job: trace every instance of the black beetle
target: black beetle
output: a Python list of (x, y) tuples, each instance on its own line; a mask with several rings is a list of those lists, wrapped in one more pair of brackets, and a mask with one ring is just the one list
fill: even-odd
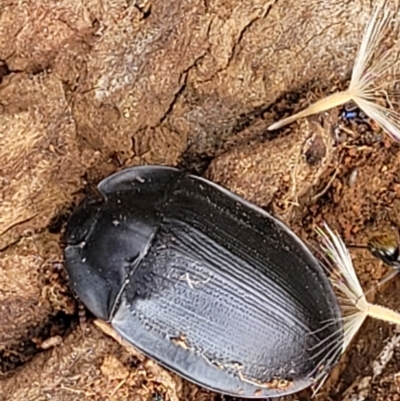
[(330, 371), (340, 355), (328, 344), (343, 344), (343, 324), (338, 300), (320, 263), (298, 237), (277, 218), (216, 184), (174, 168), (158, 166), (142, 166), (126, 169), (103, 180), (98, 186), (102, 199), (84, 201), (71, 216), (66, 229), (66, 268), (74, 291), (90, 311), (98, 318), (109, 321), (115, 330), (142, 352), (164, 366), (195, 383), (221, 393), (251, 398), (277, 397), (297, 392), (314, 384)]

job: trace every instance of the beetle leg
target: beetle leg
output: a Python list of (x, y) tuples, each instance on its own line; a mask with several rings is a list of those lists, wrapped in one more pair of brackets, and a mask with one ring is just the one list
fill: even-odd
[(81, 303), (79, 301), (78, 308), (78, 313), (79, 321), (79, 325), (82, 331), (83, 332), (84, 332), (88, 329), (87, 322), (87, 318), (85, 306)]

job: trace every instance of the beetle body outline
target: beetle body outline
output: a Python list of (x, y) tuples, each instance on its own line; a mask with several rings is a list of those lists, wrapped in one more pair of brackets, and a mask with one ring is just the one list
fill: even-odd
[(187, 379), (202, 386), (221, 393), (249, 398), (277, 397), (291, 394), (313, 385), (333, 367), (339, 357), (322, 341), (329, 337), (334, 344), (343, 344), (343, 328), (339, 304), (329, 281), (319, 262), (300, 239), (280, 220), (217, 184), (174, 168), (158, 166), (140, 166), (123, 170), (101, 181), (98, 188), (103, 200), (84, 202), (73, 214), (67, 226), (65, 255), (67, 271), (74, 291), (90, 311), (99, 318), (110, 322), (115, 330), (144, 354)]

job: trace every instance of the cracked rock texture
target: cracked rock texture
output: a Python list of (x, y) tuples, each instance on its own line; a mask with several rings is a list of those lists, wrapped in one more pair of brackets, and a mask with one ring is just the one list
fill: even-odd
[[(363, 241), (365, 232), (379, 229), (392, 220), (382, 211), (399, 208), (397, 174), (400, 165), (397, 146), (386, 140), (365, 145), (355, 133), (347, 143), (336, 144), (331, 133), (338, 129), (338, 115), (335, 111), (299, 122), (277, 134), (265, 131), (269, 124), (347, 81), (364, 26), (371, 14), (371, 2), (359, 0), (219, 0), (109, 0), (64, 0), (24, 1), (0, 0), (0, 400), (56, 400), (220, 401), (229, 399), (199, 388), (129, 352), (82, 317), (67, 284), (62, 259), (62, 227), (71, 209), (104, 177), (124, 167), (147, 163), (181, 166), (212, 179), (261, 206), (273, 210), (307, 239), (316, 223), (325, 218), (351, 242)], [(372, 348), (364, 345), (368, 334), (361, 336), (361, 345), (343, 361), (322, 390), (321, 399), (341, 400), (341, 395), (358, 377), (362, 377), (391, 329), (371, 324), (369, 330), (379, 333)], [(364, 284), (374, 282), (385, 273), (384, 267), (365, 257), (359, 270)], [(374, 378), (368, 394), (390, 398)], [(359, 170), (357, 182), (350, 189), (347, 179), (355, 165)], [(286, 400), (310, 400), (310, 392)], [(386, 384), (398, 365), (394, 361), (389, 374), (385, 373)], [(391, 382), (390, 392), (397, 387)], [(357, 353), (361, 346), (362, 358)]]

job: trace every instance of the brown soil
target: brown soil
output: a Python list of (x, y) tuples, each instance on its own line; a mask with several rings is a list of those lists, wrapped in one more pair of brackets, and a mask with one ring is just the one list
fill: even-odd
[[(61, 236), (65, 219), (79, 200), (102, 178), (124, 167), (147, 163), (181, 166), (216, 181), (283, 218), (301, 237), (314, 243), (314, 228), (324, 220), (340, 232), (346, 242), (364, 244), (371, 233), (400, 227), (400, 147), (371, 124), (347, 124), (340, 119), (340, 109), (304, 120), (273, 134), (266, 131), (267, 125), (346, 83), (363, 27), (370, 15), (370, 1), (350, 1), (189, 0), (83, 1), (73, 0), (18, 1), (0, 0), (0, 400), (58, 400), (219, 401), (228, 399), (199, 388), (170, 373), (106, 335), (90, 319), (85, 320), (68, 286), (63, 265)], [(382, 348), (398, 335), (394, 327), (369, 320), (315, 399), (337, 401), (400, 400), (400, 348), (381, 358)], [(389, 270), (365, 251), (353, 250), (354, 262), (364, 288), (370, 288)], [(400, 301), (398, 280), (394, 280), (376, 295), (378, 302), (397, 309)], [(310, 400), (309, 390), (286, 400)]]

